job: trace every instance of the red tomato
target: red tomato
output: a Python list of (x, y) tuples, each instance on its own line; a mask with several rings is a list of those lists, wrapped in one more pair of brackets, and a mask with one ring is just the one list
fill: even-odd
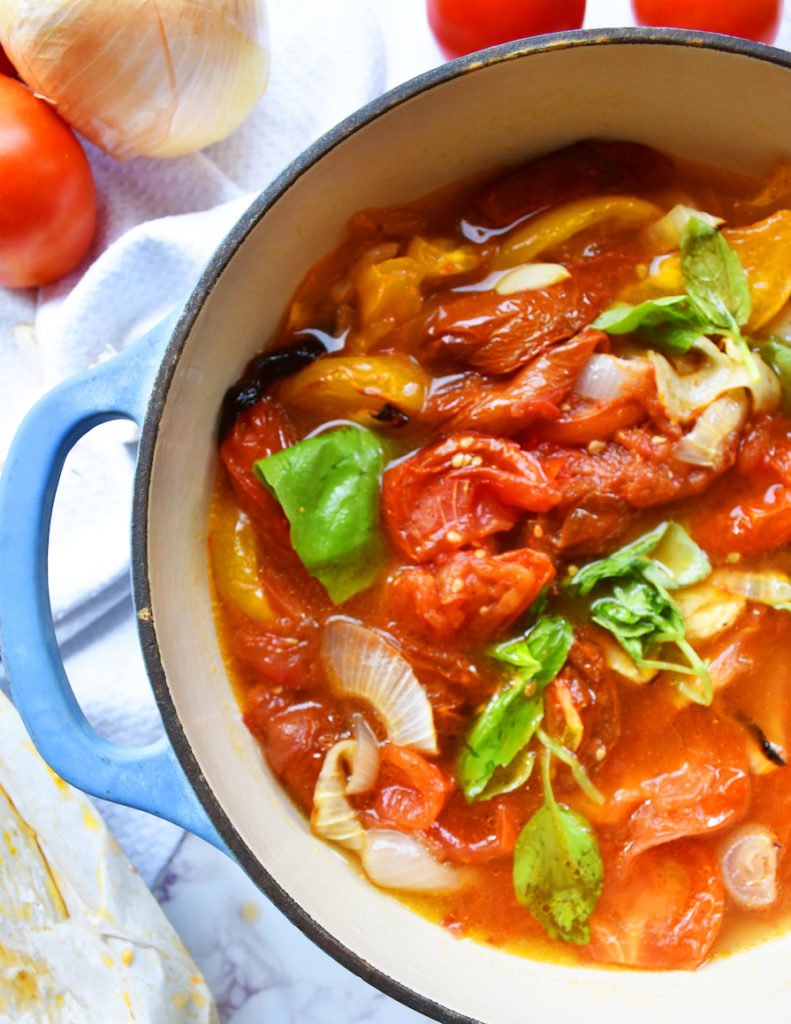
[(308, 699), (290, 706), (285, 698), (271, 690), (262, 687), (251, 693), (244, 715), (244, 721), (251, 733), (263, 743), (267, 757), (275, 773), (281, 777), (292, 796), (302, 808), (308, 809), (312, 806), (314, 789), (326, 753), (340, 739), (344, 729), (344, 722), (329, 699)]
[(557, 493), (538, 460), (510, 441), (472, 433), (460, 433), (419, 451), (386, 472), (383, 480), (382, 505), (385, 524), (393, 541), (406, 556), (415, 561), (428, 561), (443, 552), (450, 552), (499, 532), (513, 528), (524, 510), (544, 512), (558, 501)]
[(4, 50), (0, 46), (0, 74), (16, 78), (17, 74), (16, 70)]
[(706, 846), (690, 841), (682, 841), (645, 853), (634, 861), (625, 878), (606, 864), (604, 888), (591, 920), (591, 942), (588, 948), (593, 958), (599, 961), (649, 969), (693, 969), (702, 963), (712, 948), (722, 922), (725, 906), (725, 894), (716, 859)]
[(541, 589), (555, 577), (553, 563), (545, 554), (525, 548), (494, 556), (482, 549), (458, 552), (450, 556), (441, 556), (435, 565), (402, 568), (389, 581), (385, 592), (389, 611), (397, 621), (435, 639), (447, 640), (455, 636), (467, 642), (494, 637), (514, 622), (533, 602)]
[(779, 26), (782, 7), (782, 0), (681, 0), (632, 0), (632, 8), (637, 22), (643, 25), (687, 28), (738, 36), (770, 44), (775, 39)]
[(427, 0), (428, 20), (435, 37), (445, 56), (450, 59), (487, 47), (532, 35), (581, 28), (585, 14), (585, 0)]
[(388, 743), (383, 747), (374, 803), (372, 808), (377, 824), (405, 830), (427, 829), (432, 825), (441, 811), (447, 795), (448, 785), (441, 771), (418, 753), (408, 748)]
[(296, 439), (293, 429), (280, 405), (270, 398), (265, 398), (239, 416), (221, 444), (220, 454), (228, 472), (236, 496), (241, 506), (264, 536), (274, 531), (277, 539), (290, 546), (288, 522), (278, 503), (268, 490), (255, 476), (253, 470), (254, 462), (293, 444)]
[(452, 430), (472, 429), (503, 436), (511, 436), (537, 420), (554, 420), (560, 413), (560, 405), (567, 397), (589, 357), (607, 338), (602, 332), (587, 327), (570, 340), (554, 346), (531, 361), (508, 382), (486, 381), (476, 375), (467, 375), (433, 395), (425, 415), (438, 424), (449, 419), (445, 428)]
[(96, 219), (95, 190), (90, 166), (77, 138), (51, 107), (19, 82), (0, 75), (0, 284), (11, 287), (33, 287), (53, 281), (74, 268), (86, 254), (93, 238)]
[(436, 821), (428, 831), (426, 837), (429, 843), (439, 855), (457, 863), (478, 864), (508, 856), (513, 852), (519, 832), (524, 822), (524, 816), (518, 799), (507, 796), (500, 796), (484, 802), (468, 805), (460, 791), (456, 791), (452, 795)]
[(254, 678), (267, 681), (277, 686), (293, 689), (306, 689), (317, 683), (319, 661), (317, 647), (317, 627), (315, 621), (297, 614), (294, 618), (280, 620), (267, 627), (247, 624), (233, 632), (233, 652)]

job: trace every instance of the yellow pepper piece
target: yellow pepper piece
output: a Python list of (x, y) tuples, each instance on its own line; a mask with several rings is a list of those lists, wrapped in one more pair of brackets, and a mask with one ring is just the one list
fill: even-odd
[(232, 504), (222, 501), (213, 506), (210, 524), (210, 549), (214, 583), (222, 600), (235, 607), (255, 621), (270, 622), (275, 617), (261, 585), (260, 574), (260, 561), (255, 534), (247, 516)]
[(459, 245), (455, 240), (440, 238), (431, 239), (416, 235), (411, 241), (406, 252), (407, 257), (412, 259), (423, 269), (426, 280), (434, 280), (471, 272), (481, 265), (483, 254), (470, 245)]
[(423, 306), (420, 285), (424, 276), (423, 268), (414, 260), (408, 257), (396, 257), (365, 267), (359, 276), (358, 287), (360, 323), (365, 328), (376, 322), (386, 321), (389, 326), (396, 326), (417, 315)]
[(377, 356), (342, 356), (319, 359), (286, 380), (281, 386), (279, 396), (285, 403), (323, 417), (351, 419), (368, 423), (388, 405), (409, 416), (418, 415), (424, 407), (432, 379), (414, 359), (404, 355), (393, 354)]
[[(723, 235), (738, 255), (749, 281), (752, 303), (752, 313), (746, 328), (755, 331), (768, 323), (782, 308), (791, 297), (791, 210), (782, 210), (769, 217), (748, 227), (724, 230)], [(675, 254), (661, 261), (646, 283), (654, 294), (683, 294), (684, 286), (680, 256)]]
[(662, 215), (662, 209), (651, 203), (634, 197), (617, 195), (582, 199), (559, 206), (531, 219), (527, 224), (514, 230), (506, 239), (493, 261), (494, 269), (506, 269), (531, 260), (548, 250), (566, 241), (579, 232), (608, 220), (613, 220), (623, 223), (637, 223), (659, 219)]

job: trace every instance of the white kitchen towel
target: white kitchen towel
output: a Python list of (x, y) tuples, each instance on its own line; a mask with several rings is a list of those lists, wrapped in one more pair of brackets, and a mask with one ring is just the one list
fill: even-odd
[[(210, 255), (249, 203), (288, 163), (321, 134), (385, 88), (385, 55), (379, 24), (365, 0), (329, 4), (324, 0), (268, 0), (271, 43), (271, 74), (267, 91), (245, 123), (227, 140), (194, 155), (167, 161), (136, 159), (121, 164), (86, 143), (97, 187), (99, 226), (93, 248), (81, 266), (61, 281), (37, 291), (0, 290), (0, 465), (22, 416), (37, 398), (56, 383), (119, 351), (186, 299)], [(128, 613), (129, 524), (134, 450), (126, 433), (110, 426), (92, 432), (69, 456), (57, 499), (50, 548), (50, 582), (53, 610), (62, 642), (88, 626), (91, 644), (67, 643), (66, 665), (87, 716), (106, 737), (125, 743), (151, 741), (161, 729), (136, 644), (133, 619)], [(113, 808), (108, 817), (146, 880), (151, 881), (172, 849), (179, 832), (149, 816)]]

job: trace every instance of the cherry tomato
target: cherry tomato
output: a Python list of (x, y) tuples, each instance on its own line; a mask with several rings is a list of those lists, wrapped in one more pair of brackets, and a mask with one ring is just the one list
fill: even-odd
[(478, 864), (508, 856), (513, 852), (519, 832), (525, 820), (518, 800), (509, 796), (500, 796), (484, 802), (468, 805), (460, 791), (456, 791), (451, 796), (437, 820), (427, 832), (426, 839), (439, 855), (457, 863)]
[(406, 830), (427, 829), (432, 825), (441, 811), (447, 795), (448, 786), (442, 772), (418, 753), (408, 748), (388, 743), (383, 747), (373, 809), (377, 824)]
[(632, 8), (637, 22), (643, 25), (687, 28), (738, 36), (769, 44), (775, 39), (779, 26), (782, 6), (779, 0), (680, 0), (632, 0)]
[(74, 268), (85, 255), (94, 235), (96, 216), (95, 191), (90, 166), (77, 138), (52, 108), (19, 82), (0, 75), (0, 284), (12, 287), (33, 287), (55, 280)]
[(0, 46), (0, 74), (15, 78), (18, 76), (15, 68), (6, 54), (4, 50)]
[(591, 920), (591, 941), (588, 951), (597, 961), (650, 969), (693, 969), (701, 964), (711, 949), (722, 922), (725, 906), (725, 894), (715, 858), (705, 845), (699, 845), (692, 841), (681, 841), (646, 853), (636, 859), (624, 878), (606, 864), (604, 889)]
[(420, 633), (426, 633), (434, 639), (447, 640), (455, 636), (466, 642), (494, 637), (511, 625), (533, 602), (542, 588), (554, 578), (554, 563), (544, 554), (524, 547), (495, 556), (480, 548), (474, 551), (461, 551), (449, 556), (440, 556), (435, 565), (404, 567), (389, 580), (386, 590), (388, 609), (393, 619)]
[(585, 0), (427, 0), (427, 10), (430, 27), (444, 55), (450, 59), (484, 48), (528, 36), (580, 28), (585, 16)]
[(442, 552), (449, 552), (515, 526), (522, 510), (543, 512), (555, 505), (558, 495), (538, 461), (513, 442), (472, 433), (459, 433), (416, 453), (384, 473), (382, 501), (385, 524), (392, 539), (409, 558), (418, 561), (427, 561)]

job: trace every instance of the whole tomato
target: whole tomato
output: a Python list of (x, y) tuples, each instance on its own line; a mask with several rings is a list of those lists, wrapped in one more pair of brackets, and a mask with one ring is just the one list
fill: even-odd
[(15, 287), (37, 286), (57, 279), (73, 268), (86, 253), (94, 235), (96, 216), (95, 191), (91, 170), (84, 152), (75, 135), (55, 112), (20, 82), (0, 75), (0, 285)]
[(585, 0), (427, 0), (427, 11), (430, 27), (444, 55), (450, 59), (490, 46), (529, 36), (581, 27), (585, 14)]
[(779, 26), (782, 7), (782, 0), (681, 0), (631, 0), (635, 18), (639, 24), (653, 26), (664, 26), (694, 29), (742, 37), (761, 42), (770, 43), (775, 39)]

